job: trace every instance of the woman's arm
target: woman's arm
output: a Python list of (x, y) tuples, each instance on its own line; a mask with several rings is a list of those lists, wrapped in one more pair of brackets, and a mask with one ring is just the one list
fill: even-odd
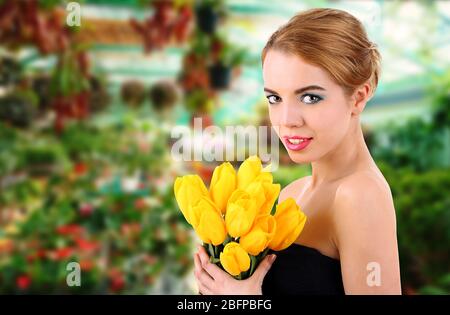
[(354, 176), (345, 182), (337, 189), (333, 209), (333, 213), (336, 245), (339, 251), (343, 281), (346, 294), (401, 294), (401, 289), (398, 250), (397, 243), (395, 211), (389, 187), (378, 178), (366, 174)]

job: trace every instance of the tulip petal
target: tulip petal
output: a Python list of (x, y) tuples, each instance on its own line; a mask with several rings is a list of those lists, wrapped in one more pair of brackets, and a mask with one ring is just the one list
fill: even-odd
[(274, 217), (276, 221), (276, 229), (275, 234), (272, 240), (269, 244), (268, 247), (274, 250), (279, 251), (284, 249), (288, 247), (296, 240), (303, 229), (307, 219), (306, 215), (302, 212), (300, 208), (295, 202), (294, 198), (288, 198), (281, 203), (277, 205), (276, 210)]
[(226, 162), (215, 168), (211, 181), (210, 188), (210, 194), (212, 199), (215, 203), (222, 213), (225, 213), (228, 200), (231, 195), (235, 189), (237, 180), (236, 173), (233, 167), (229, 162)]
[(220, 261), (224, 269), (230, 274), (234, 276), (238, 276), (242, 272), (247, 271), (250, 267), (250, 258), (248, 254), (237, 242), (231, 242), (226, 245), (225, 246), (223, 251), (220, 255)]
[(231, 195), (228, 205), (225, 216), (225, 221), (227, 230), (230, 236), (235, 237), (239, 237), (246, 234), (250, 229), (257, 214), (256, 201), (245, 191), (238, 189)]
[(192, 206), (195, 206), (198, 202), (203, 196), (209, 196), (209, 193), (206, 187), (201, 178), (197, 175), (187, 175), (182, 177), (178, 177), (175, 181), (174, 186), (174, 192), (177, 203), (186, 220), (190, 224), (192, 224), (190, 214)]
[(223, 243), (226, 238), (227, 234), (224, 221), (221, 214), (220, 210), (216, 207), (214, 203), (206, 197), (203, 197), (194, 208), (199, 218), (198, 221), (198, 225), (194, 227), (197, 233), (204, 243), (212, 244), (216, 246)]
[(265, 202), (262, 206), (260, 212), (262, 214), (271, 214), (272, 209), (275, 202), (279, 195), (281, 189), (280, 184), (275, 184), (263, 183), (264, 192), (265, 196)]
[(253, 181), (254, 181), (257, 176), (261, 174), (262, 170), (262, 166), (261, 161), (257, 156), (251, 156), (242, 163), (238, 170), (237, 176), (237, 180), (238, 188), (244, 189)]

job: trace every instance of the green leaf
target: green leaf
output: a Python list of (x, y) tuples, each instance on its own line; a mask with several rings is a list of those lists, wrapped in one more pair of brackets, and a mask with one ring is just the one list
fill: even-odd
[(258, 261), (256, 257), (252, 255), (250, 255), (250, 267), (249, 271), (248, 276), (249, 277), (253, 274), (255, 270), (257, 265), (258, 265)]

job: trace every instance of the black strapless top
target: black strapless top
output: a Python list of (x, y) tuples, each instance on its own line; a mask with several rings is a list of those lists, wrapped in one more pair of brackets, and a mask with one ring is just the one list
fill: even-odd
[(322, 254), (318, 250), (295, 243), (284, 250), (276, 252), (269, 250), (269, 254), (275, 253), (277, 257), (271, 268), (266, 275), (263, 282), (262, 289), (263, 295), (293, 295), (308, 294), (331, 295), (340, 295), (345, 294), (341, 273), (340, 261)]

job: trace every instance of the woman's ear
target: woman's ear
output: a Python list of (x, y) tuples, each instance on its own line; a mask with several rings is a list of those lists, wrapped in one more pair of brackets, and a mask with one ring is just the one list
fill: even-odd
[(356, 89), (352, 96), (351, 101), (352, 115), (357, 115), (361, 114), (365, 107), (367, 102), (369, 101), (372, 96), (370, 84), (366, 83)]

